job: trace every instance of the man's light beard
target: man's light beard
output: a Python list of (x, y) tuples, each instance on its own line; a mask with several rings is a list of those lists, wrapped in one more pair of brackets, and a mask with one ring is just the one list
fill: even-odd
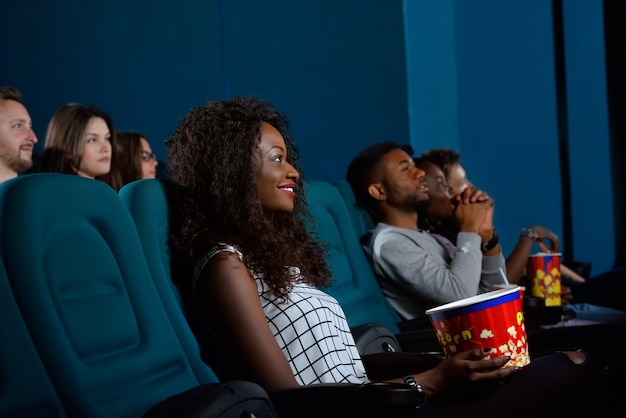
[(28, 159), (21, 158), (21, 149), (19, 149), (17, 155), (9, 153), (6, 149), (0, 148), (0, 159), (4, 164), (5, 166), (18, 173), (21, 173), (31, 168), (33, 164), (32, 158)]

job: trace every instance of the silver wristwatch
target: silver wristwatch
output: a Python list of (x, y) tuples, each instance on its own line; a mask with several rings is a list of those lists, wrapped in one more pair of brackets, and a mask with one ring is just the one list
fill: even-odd
[(404, 383), (410, 386), (416, 390), (419, 394), (418, 405), (417, 403), (416, 408), (420, 408), (426, 403), (427, 397), (423, 389), (420, 384), (416, 382), (416, 381), (412, 375), (406, 375), (408, 376), (403, 376)]

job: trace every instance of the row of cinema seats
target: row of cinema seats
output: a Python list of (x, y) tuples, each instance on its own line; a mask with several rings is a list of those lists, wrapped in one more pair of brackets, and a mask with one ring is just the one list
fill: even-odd
[(419, 398), (411, 387), (401, 384), (319, 384), (267, 393), (260, 386), (244, 381), (221, 381), (211, 366), (202, 361), (199, 346), (185, 315), (180, 294), (171, 280), (167, 239), (170, 184), (165, 180), (139, 180), (117, 194), (106, 184), (77, 176), (52, 173), (23, 175), (0, 185), (0, 396), (0, 416), (5, 417), (225, 417), (410, 416)]

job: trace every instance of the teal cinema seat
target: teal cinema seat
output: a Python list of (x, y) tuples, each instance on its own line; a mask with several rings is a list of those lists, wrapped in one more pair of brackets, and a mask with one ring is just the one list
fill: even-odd
[(1, 341), (0, 346), (0, 417), (9, 418), (34, 417), (65, 417), (63, 406), (48, 376), (16, 303), (3, 265), (0, 265), (0, 337)]
[(306, 192), (310, 211), (314, 218), (316, 224), (309, 227), (322, 240), (328, 244), (328, 261), (333, 278), (331, 285), (326, 291), (337, 299), (346, 313), (350, 326), (355, 327), (369, 323), (379, 323), (395, 333), (400, 332), (397, 323), (402, 320), (385, 299), (367, 261), (354, 230), (353, 221), (342, 198), (336, 188), (328, 182), (312, 180), (306, 182), (304, 187)]
[(375, 223), (365, 209), (357, 205), (355, 196), (350, 184), (347, 180), (339, 180), (332, 183), (334, 187), (336, 187), (338, 191), (345, 203), (352, 221), (356, 235), (360, 238), (371, 229), (375, 227)]
[[(66, 174), (42, 173), (21, 176), (0, 185), (0, 237), (2, 262), (6, 272), (6, 280), (2, 279), (2, 334), (16, 330), (14, 338), (23, 344), (8, 352), (3, 338), (2, 381), (24, 399), (30, 395), (22, 392), (30, 380), (33, 405), (40, 401), (50, 405), (49, 414), (26, 414), (21, 416), (101, 417), (136, 418), (152, 410), (150, 417), (166, 417), (163, 412), (173, 407), (181, 417), (195, 417), (199, 400), (207, 403), (201, 410), (208, 411), (220, 401), (230, 401), (238, 389), (247, 394), (252, 382), (220, 382), (211, 368), (200, 360), (198, 344), (190, 330), (184, 332), (186, 324), (183, 314), (167, 313), (152, 279), (132, 218), (114, 190), (101, 181)], [(265, 392), (255, 384), (255, 401), (269, 400)], [(227, 394), (213, 400), (212, 388), (228, 387)], [(20, 312), (4, 312), (14, 305)], [(22, 371), (29, 372), (30, 377), (18, 375)], [(47, 382), (41, 375), (42, 368), (47, 376)], [(269, 402), (262, 410), (271, 410)]]

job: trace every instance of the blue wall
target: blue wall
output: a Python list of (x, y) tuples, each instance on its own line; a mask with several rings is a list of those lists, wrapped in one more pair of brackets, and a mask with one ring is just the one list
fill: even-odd
[(615, 258), (613, 247), (617, 232), (614, 228), (614, 202), (610, 161), (609, 126), (608, 116), (602, 5), (600, 1), (569, 2), (565, 1), (564, 6), (565, 59), (567, 66), (567, 88), (568, 126), (570, 149), (572, 204), (574, 253), (583, 256), (593, 254), (594, 260), (594, 271), (602, 272), (595, 267), (610, 266)]
[(361, 143), (393, 138), (408, 142), (408, 124), (402, 10), (402, 1), (361, 0), (297, 2), (282, 0), (260, 2), (247, 0), (201, 1), (84, 1), (2, 0), (2, 39), (12, 39), (2, 45), (0, 83), (15, 85), (22, 90), (40, 140), (37, 149), (42, 149), (47, 123), (56, 108), (69, 101), (89, 102), (110, 113), (118, 129), (135, 129), (146, 132), (157, 155), (164, 159), (164, 142), (190, 108), (214, 98), (227, 98), (237, 95), (256, 95), (270, 100), (289, 117), (309, 177), (325, 180), (343, 178), (347, 163)]
[[(405, 16), (411, 143), (416, 150), (425, 150), (434, 146), (446, 146), (459, 150), (469, 178), (496, 199), (495, 224), (506, 252), (514, 248), (521, 227), (527, 225), (544, 225), (563, 238), (563, 208), (570, 203), (562, 201), (553, 27), (551, 2), (543, 0), (506, 1), (488, 0), (465, 2), (450, 0), (405, 2)], [(568, 180), (572, 190), (573, 234), (574, 249), (570, 249), (575, 260), (592, 261), (592, 274), (611, 268), (614, 258), (613, 205), (608, 151), (609, 145), (607, 119), (602, 10), (602, 1), (564, 2), (563, 7), (569, 146), (571, 173)]]
[[(91, 103), (112, 114), (117, 128), (146, 131), (160, 160), (166, 157), (163, 143), (189, 109), (210, 99), (255, 94), (271, 101), (288, 116), (309, 178), (332, 181), (343, 177), (351, 157), (364, 146), (387, 139), (410, 143), (419, 151), (442, 145), (458, 149), (471, 180), (496, 198), (496, 224), (506, 249), (513, 249), (520, 227), (531, 224), (546, 225), (562, 236), (562, 202), (558, 147), (557, 105), (551, 1), (541, 0), (476, 0), (470, 1), (436, 0), (253, 1), (247, 0), (175, 1), (82, 1), (4, 0), (0, 3), (1, 45), (0, 85), (14, 85), (22, 90), (40, 141), (36, 149), (41, 151), (48, 119), (59, 106), (74, 101)], [(567, 83), (568, 128), (570, 144), (574, 258), (593, 262), (593, 273), (610, 268), (614, 258), (613, 213), (608, 148), (606, 89), (604, 75), (602, 1), (563, 2)]]

